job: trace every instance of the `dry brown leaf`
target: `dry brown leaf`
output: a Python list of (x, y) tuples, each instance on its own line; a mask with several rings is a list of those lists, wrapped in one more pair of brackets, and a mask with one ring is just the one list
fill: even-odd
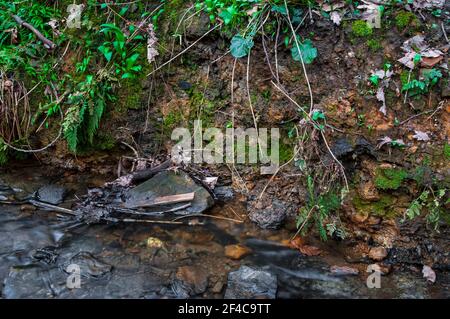
[(443, 56), (439, 56), (437, 57), (422, 57), (421, 61), (421, 65), (425, 67), (432, 67), (437, 64), (443, 60)]
[(316, 256), (320, 255), (322, 251), (317, 247), (305, 244), (303, 239), (300, 236), (289, 242), (289, 247), (299, 250), (301, 253), (307, 256)]

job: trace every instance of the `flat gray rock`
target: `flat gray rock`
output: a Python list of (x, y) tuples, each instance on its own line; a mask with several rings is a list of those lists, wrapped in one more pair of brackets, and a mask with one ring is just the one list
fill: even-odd
[(66, 188), (62, 186), (57, 185), (53, 184), (49, 184), (49, 185), (42, 186), (37, 192), (37, 196), (40, 201), (55, 205), (61, 204), (63, 202), (67, 192)]
[[(195, 181), (187, 174), (181, 171), (177, 172), (171, 171), (164, 171), (159, 173), (147, 181), (130, 190), (127, 194), (125, 203), (125, 207), (130, 208), (136, 207), (137, 203), (153, 201), (155, 198), (165, 196), (182, 194), (194, 192), (195, 194), (190, 206), (184, 209), (175, 211), (176, 214), (200, 214), (209, 208), (214, 204), (214, 200), (208, 191), (204, 188), (195, 183)], [(178, 203), (167, 206), (159, 206), (146, 209), (146, 211), (158, 211), (167, 210), (174, 207), (178, 207), (187, 203)]]

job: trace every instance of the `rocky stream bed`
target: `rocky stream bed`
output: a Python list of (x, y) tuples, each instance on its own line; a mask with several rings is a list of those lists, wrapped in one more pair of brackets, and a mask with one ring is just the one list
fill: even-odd
[[(396, 261), (393, 250), (382, 266), (381, 288), (369, 289), (366, 282), (370, 274), (366, 272), (369, 261), (351, 259), (348, 255), (348, 244), (336, 242), (322, 243), (311, 239), (310, 245), (315, 245), (320, 254), (316, 256), (284, 245), (293, 233), (286, 230), (262, 230), (246, 218), (245, 205), (236, 197), (230, 201), (218, 204), (205, 213), (214, 216), (230, 216), (230, 221), (211, 218), (198, 218), (197, 222), (180, 225), (167, 225), (132, 223), (107, 223), (80, 225), (69, 217), (45, 210), (40, 210), (29, 204), (0, 206), (0, 276), (2, 298), (252, 298), (449, 298), (450, 279), (448, 265), (436, 270), (436, 280), (433, 284), (423, 276), (420, 264), (408, 264), (408, 255), (403, 262)], [(83, 174), (71, 174), (59, 175), (45, 167), (26, 167), (7, 170), (2, 176), (1, 196), (19, 198), (38, 190), (45, 199), (63, 207), (70, 207), (90, 189), (103, 185), (108, 177)], [(81, 283), (79, 288), (69, 289), (66, 283), (71, 274), (67, 267), (72, 263), (80, 267)], [(245, 222), (239, 223), (231, 221), (232, 216)]]

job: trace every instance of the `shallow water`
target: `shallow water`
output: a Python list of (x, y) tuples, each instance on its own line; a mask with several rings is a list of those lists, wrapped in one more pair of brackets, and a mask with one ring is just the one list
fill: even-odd
[[(238, 224), (230, 221), (206, 219), (206, 224), (189, 226), (136, 224), (84, 225), (76, 227), (70, 219), (48, 211), (21, 211), (20, 206), (2, 205), (0, 209), (0, 270), (1, 294), (3, 298), (219, 298), (225, 294), (228, 273), (244, 265), (266, 270), (277, 275), (277, 298), (449, 298), (449, 274), (440, 272), (436, 284), (427, 283), (420, 272), (396, 271), (381, 278), (381, 289), (368, 289), (366, 283), (367, 273), (361, 270), (358, 276), (339, 276), (330, 272), (331, 265), (349, 266), (340, 251), (340, 243), (329, 243), (323, 256), (311, 257), (303, 256), (298, 251), (281, 245), (281, 241), (292, 235), (286, 231), (262, 231), (249, 222)], [(28, 194), (49, 183), (58, 183), (67, 187), (70, 191), (64, 206), (69, 207), (77, 197), (85, 193), (88, 187), (98, 186), (104, 181), (102, 177), (76, 174), (72, 175), (58, 175), (45, 168), (32, 167), (1, 173), (2, 183), (23, 190), (22, 194)], [(176, 274), (179, 267), (188, 265), (198, 269), (208, 278), (205, 292), (196, 293), (177, 279)], [(209, 214), (234, 218), (246, 217), (242, 204), (236, 200), (223, 206), (216, 206)], [(240, 243), (252, 249), (252, 253), (239, 261), (228, 259), (224, 253), (224, 245)], [(66, 267), (74, 264), (79, 266), (81, 279), (80, 288), (70, 289), (67, 284), (71, 279)], [(163, 247), (148, 247), (147, 242), (149, 237), (159, 239)], [(364, 271), (362, 264), (356, 266)]]

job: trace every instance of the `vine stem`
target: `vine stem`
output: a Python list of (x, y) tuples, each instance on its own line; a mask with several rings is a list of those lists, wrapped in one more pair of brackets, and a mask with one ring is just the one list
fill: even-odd
[(311, 86), (304, 61), (303, 59), (302, 52), (300, 49), (299, 43), (297, 37), (295, 33), (295, 30), (293, 26), (291, 21), (289, 9), (286, 0), (284, 0), (285, 8), (286, 8), (287, 16), (286, 14), (289, 24), (289, 26), (292, 32), (294, 38), (295, 44), (299, 54), (302, 66), (303, 71), (307, 84), (310, 97), (310, 112), (308, 113), (311, 113), (314, 105), (313, 94)]

